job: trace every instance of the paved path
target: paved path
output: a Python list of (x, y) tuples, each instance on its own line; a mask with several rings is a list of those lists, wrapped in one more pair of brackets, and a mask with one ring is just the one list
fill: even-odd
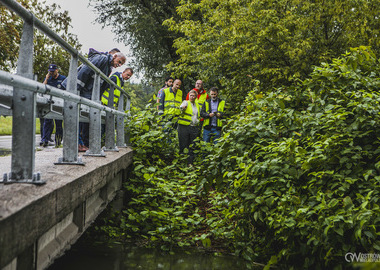
[[(12, 147), (12, 136), (5, 135), (7, 136), (0, 136), (0, 149), (11, 149)], [(36, 146), (40, 146), (39, 145), (41, 138), (39, 134), (36, 134)]]

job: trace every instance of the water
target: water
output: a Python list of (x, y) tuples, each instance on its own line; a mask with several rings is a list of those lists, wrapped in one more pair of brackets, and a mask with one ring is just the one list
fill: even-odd
[[(73, 247), (62, 257), (56, 260), (53, 265), (48, 268), (48, 270), (119, 270), (132, 270), (137, 269), (150, 270), (167, 269), (174, 270), (222, 270), (247, 269), (246, 262), (232, 255), (222, 255), (208, 254), (194, 249), (186, 251), (182, 250), (175, 251), (173, 255), (156, 249), (152, 249), (133, 246), (125, 247), (121, 245), (108, 246), (104, 243), (98, 242), (92, 237), (88, 235), (83, 235)], [(262, 268), (250, 268), (253, 269), (263, 269)]]
[(106, 235), (99, 231), (95, 230), (96, 226), (101, 225), (103, 218), (107, 218), (110, 212), (116, 210), (120, 211), (123, 204), (123, 192), (119, 192), (111, 206), (106, 209), (78, 240), (64, 256), (55, 260), (55, 261), (47, 270), (134, 270), (138, 269), (147, 270), (224, 270), (263, 269), (262, 266), (255, 266), (247, 267), (247, 262), (240, 258), (230, 255), (222, 255), (202, 252), (194, 248), (189, 250), (174, 250), (174, 254), (170, 254), (159, 249), (154, 249), (139, 247), (133, 244), (126, 245), (116, 244), (110, 246), (105, 243)]

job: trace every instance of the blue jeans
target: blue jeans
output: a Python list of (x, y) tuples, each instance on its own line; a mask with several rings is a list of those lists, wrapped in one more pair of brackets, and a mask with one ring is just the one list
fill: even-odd
[(218, 130), (216, 127), (212, 126), (211, 129), (208, 129), (204, 128), (203, 135), (203, 141), (208, 142), (212, 141), (211, 140), (211, 138), (213, 139), (213, 143), (216, 144), (218, 140), (221, 136), (221, 130)]

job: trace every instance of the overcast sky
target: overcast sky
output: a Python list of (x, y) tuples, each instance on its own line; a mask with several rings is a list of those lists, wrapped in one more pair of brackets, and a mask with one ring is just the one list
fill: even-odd
[[(46, 0), (47, 5), (55, 3), (61, 6), (61, 10), (67, 10), (72, 20), (72, 25), (73, 27), (70, 32), (77, 35), (79, 41), (82, 45), (81, 54), (88, 53), (89, 48), (93, 48), (99, 51), (108, 51), (115, 47), (119, 48), (127, 57), (126, 65), (118, 69), (118, 71), (123, 70), (128, 64), (128, 56), (132, 54), (129, 48), (123, 44), (115, 42), (115, 34), (113, 34), (110, 27), (107, 27), (103, 29), (101, 25), (95, 22), (96, 15), (92, 8), (88, 6), (90, 0)], [(133, 74), (135, 75), (131, 78), (131, 82), (138, 82), (137, 74)], [(38, 14), (36, 14), (37, 18)]]

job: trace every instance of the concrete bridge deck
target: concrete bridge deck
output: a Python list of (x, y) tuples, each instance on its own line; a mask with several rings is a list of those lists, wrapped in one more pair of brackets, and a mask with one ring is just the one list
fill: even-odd
[[(46, 148), (36, 152), (35, 172), (41, 172), (41, 180), (46, 180), (46, 184), (39, 186), (31, 184), (0, 184), (0, 269), (45, 269), (51, 264), (53, 260), (73, 244), (98, 215), (114, 197), (127, 177), (127, 170), (132, 161), (133, 152), (131, 148), (120, 148), (120, 152), (107, 152), (107, 157), (97, 157), (81, 156), (85, 166), (73, 165), (53, 165), (62, 155), (62, 148)], [(11, 171), (11, 156), (0, 157), (0, 176)]]

